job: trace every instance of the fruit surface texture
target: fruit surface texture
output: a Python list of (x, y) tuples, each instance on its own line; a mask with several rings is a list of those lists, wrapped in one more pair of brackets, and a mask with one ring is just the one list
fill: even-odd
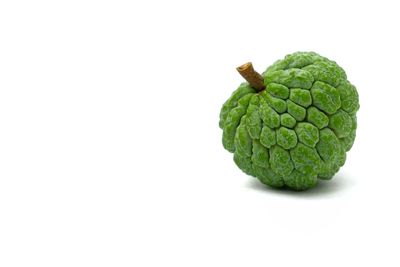
[(237, 166), (244, 172), (259, 179), (262, 183), (274, 187), (286, 187), (296, 190), (305, 190), (316, 185), (319, 179), (330, 180), (346, 161), (346, 154), (352, 147), (356, 136), (357, 120), (356, 114), (359, 108), (359, 99), (357, 90), (347, 79), (346, 73), (337, 63), (319, 55), (313, 52), (297, 52), (288, 55), (283, 59), (277, 61), (269, 67), (259, 76), (262, 82), (260, 88), (255, 88), (248, 82), (243, 82), (223, 105), (220, 114), (219, 126), (223, 131), (222, 142), (225, 149), (233, 153), (233, 159)]

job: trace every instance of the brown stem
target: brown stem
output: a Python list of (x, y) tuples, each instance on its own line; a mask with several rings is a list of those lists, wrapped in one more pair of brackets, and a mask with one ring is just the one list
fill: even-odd
[(241, 75), (250, 85), (252, 87), (258, 91), (265, 89), (265, 87), (263, 81), (263, 77), (257, 72), (254, 69), (251, 62), (249, 62), (237, 67), (237, 70)]

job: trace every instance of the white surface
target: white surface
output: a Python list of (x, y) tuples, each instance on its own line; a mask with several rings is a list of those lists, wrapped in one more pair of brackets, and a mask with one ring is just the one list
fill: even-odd
[[(0, 266), (275, 266), (399, 266), (398, 250), (400, 237), (398, 152), (399, 148), (399, 78), (400, 46), (398, 30), (400, 19), (395, 1), (171, 1), (2, 1), (0, 5)], [(358, 114), (359, 127), (357, 139), (345, 165), (333, 180), (307, 192), (298, 193), (270, 190), (244, 174), (234, 165), (231, 154), (222, 148), (218, 119), (220, 107), (242, 80), (234, 68), (250, 59), (260, 72), (276, 60), (298, 50), (315, 51), (338, 62), (347, 71), (349, 79), (359, 89), (361, 108)]]

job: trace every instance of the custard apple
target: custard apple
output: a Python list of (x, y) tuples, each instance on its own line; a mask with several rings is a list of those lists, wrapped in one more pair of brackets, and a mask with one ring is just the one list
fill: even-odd
[(329, 180), (344, 165), (346, 158), (346, 152), (350, 150), (355, 140), (357, 124), (356, 114), (359, 108), (359, 99), (357, 90), (347, 79), (346, 73), (337, 63), (319, 55), (313, 52), (298, 52), (288, 55), (283, 59), (277, 61), (269, 67), (261, 75), (254, 71), (250, 62), (237, 69), (247, 81), (241, 84), (223, 105), (220, 114), (219, 126), (223, 131), (222, 143), (225, 149), (233, 153), (234, 162), (246, 174), (256, 177), (264, 184), (274, 187), (288, 187), (295, 190), (303, 190), (316, 186), (318, 179)]

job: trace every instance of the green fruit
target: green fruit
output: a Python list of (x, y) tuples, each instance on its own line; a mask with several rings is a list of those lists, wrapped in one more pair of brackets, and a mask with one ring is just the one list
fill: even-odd
[(223, 131), (222, 141), (225, 148), (234, 154), (234, 161), (242, 171), (257, 178), (263, 183), (273, 187), (287, 187), (297, 190), (304, 190), (312, 187), (317, 184), (318, 179), (330, 179), (346, 161), (346, 152), (352, 148), (356, 134), (357, 122), (356, 113), (359, 108), (358, 94), (356, 88), (349, 82), (343, 69), (334, 62), (313, 52), (298, 52), (286, 56), (285, 58), (276, 62), (260, 75), (251, 68), (247, 74), (238, 69), (248, 82), (242, 83), (239, 87), (224, 104), (221, 110), (219, 126)]

